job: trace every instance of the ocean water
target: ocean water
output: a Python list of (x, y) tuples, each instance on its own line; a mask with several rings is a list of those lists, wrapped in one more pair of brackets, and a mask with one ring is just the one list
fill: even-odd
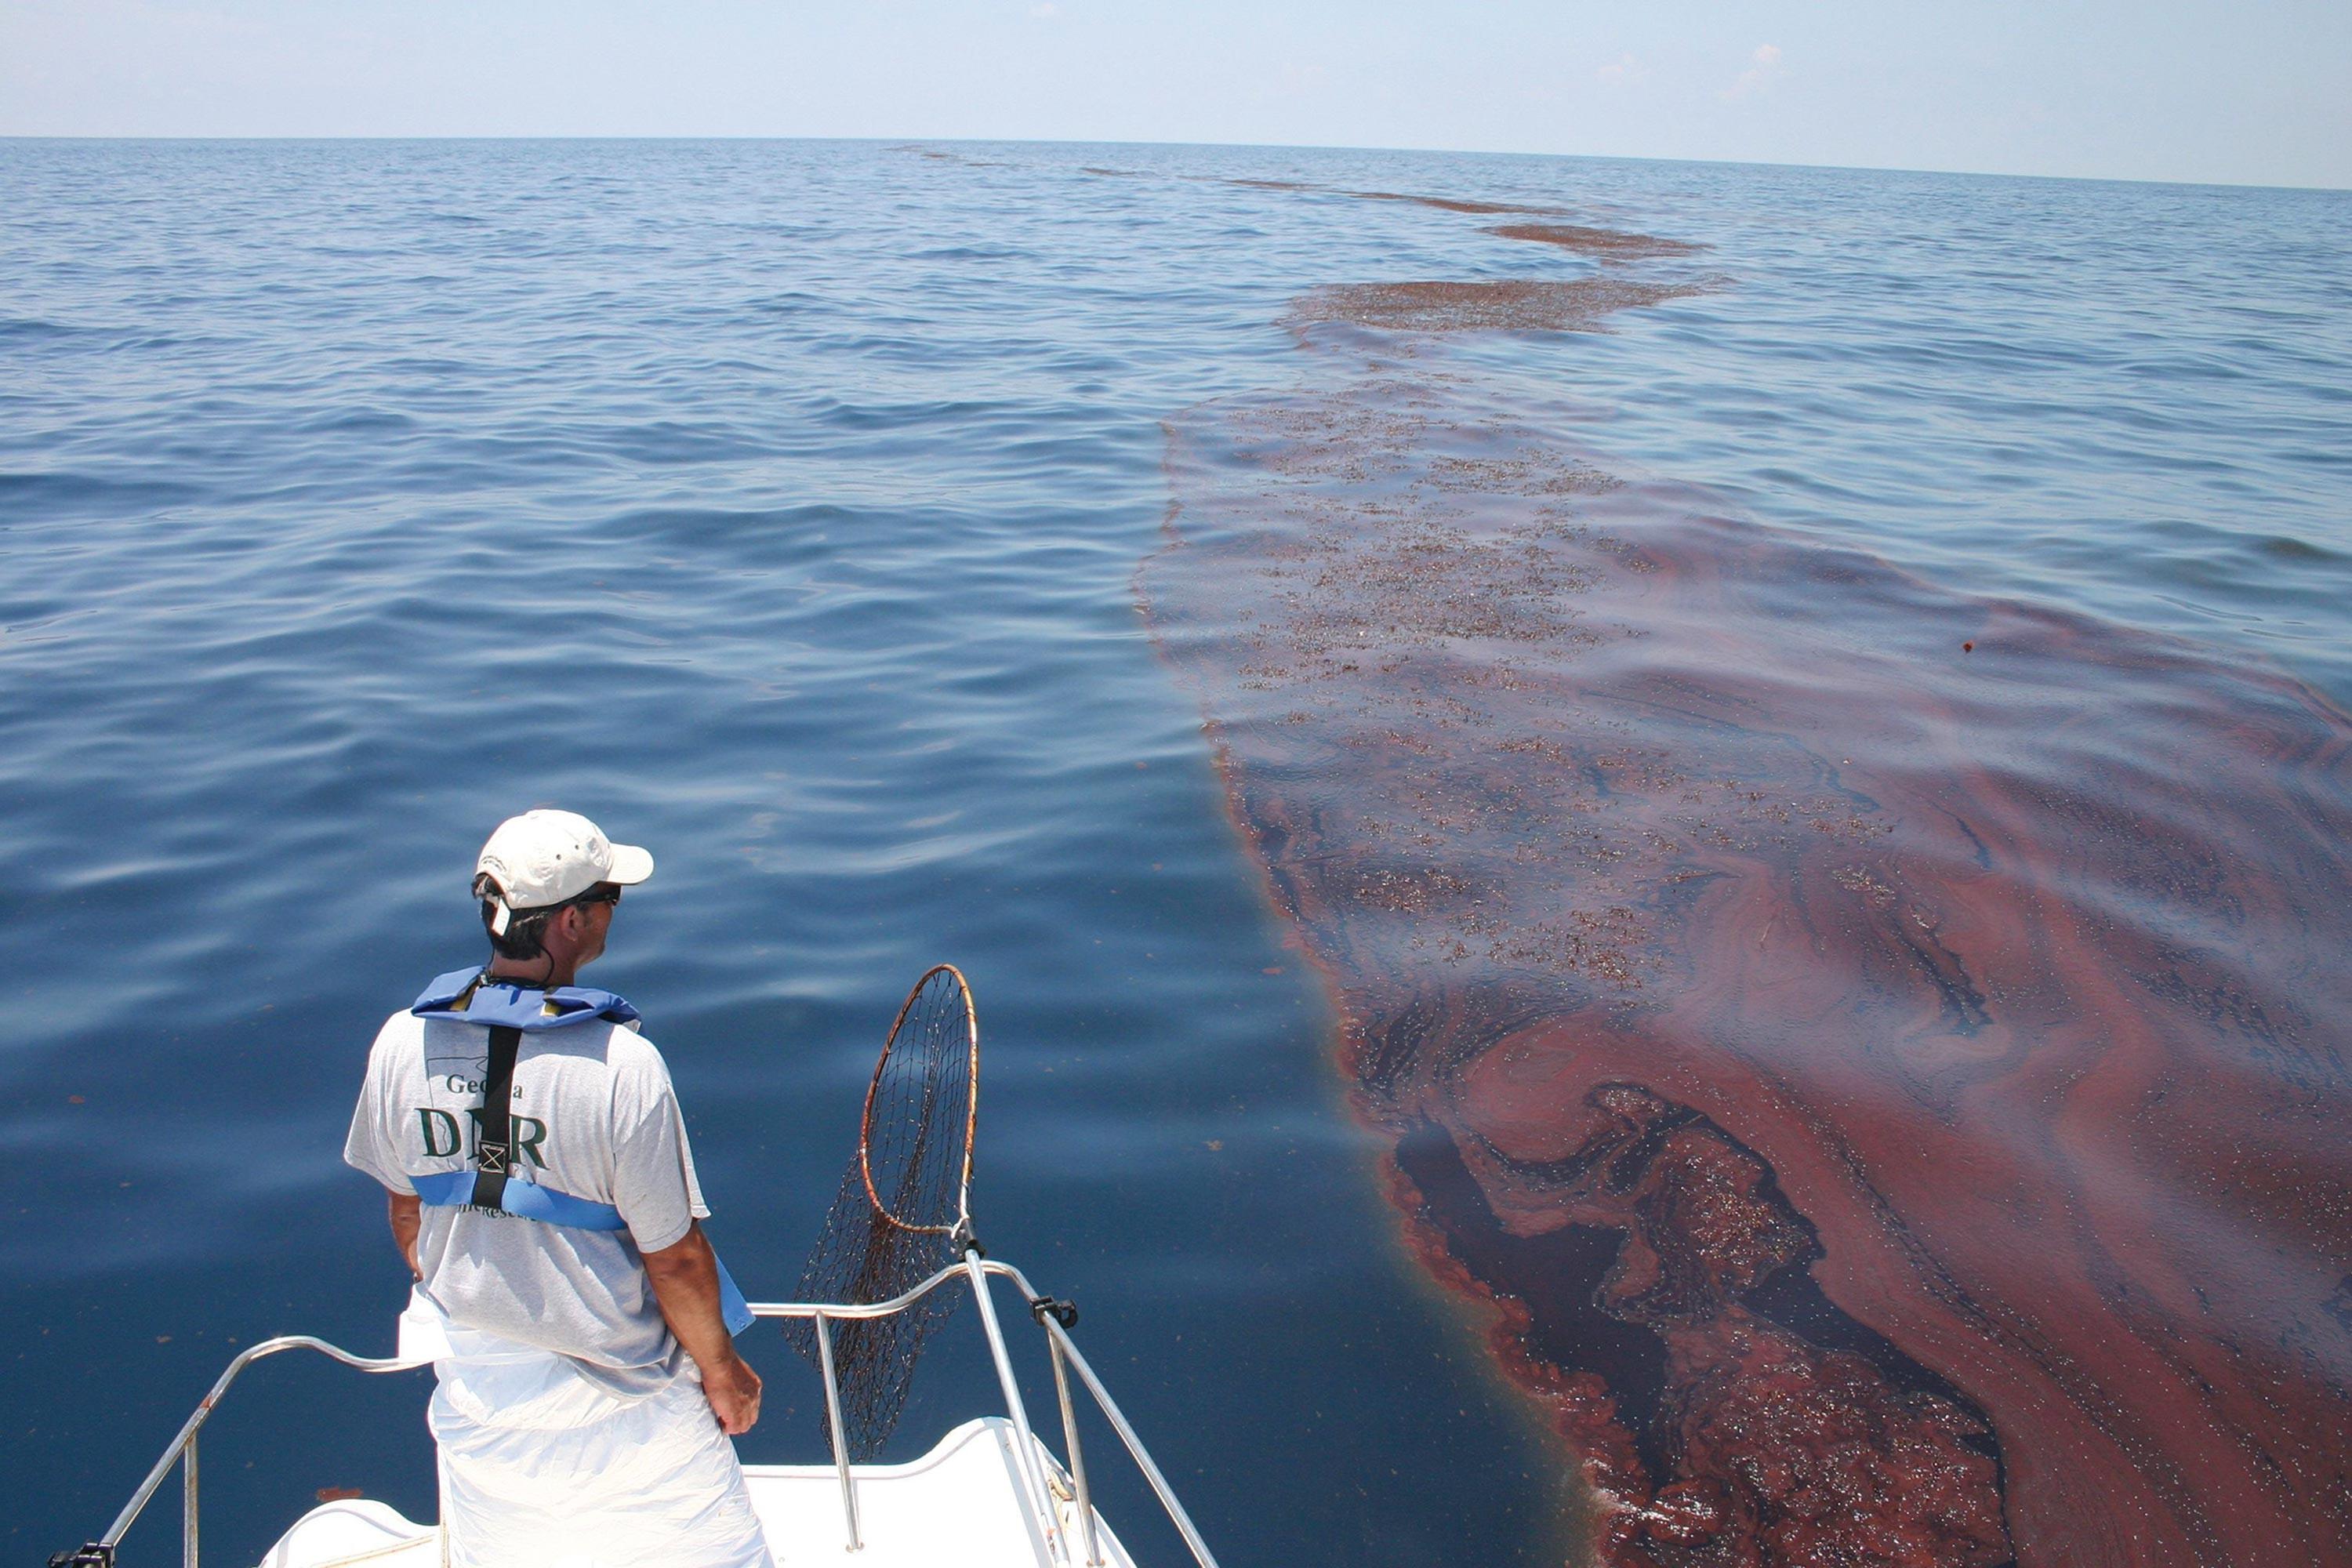
[[(678, 1079), (719, 1245), (754, 1296), (789, 1289), (850, 1146), (866, 1072), (906, 984), (942, 957), (972, 976), (984, 1037), (978, 1224), (992, 1250), (1083, 1308), (1079, 1334), (1225, 1563), (1559, 1561), (1585, 1507), (1556, 1436), (1493, 1364), (1477, 1323), (1415, 1258), (1331, 1047), (1333, 1012), (1231, 816), (1212, 733), (1139, 615), (1138, 571), (1166, 542), (1171, 426), (1313, 376), (1291, 302), (1331, 283), (1585, 278), (1591, 258), (1488, 233), (1496, 216), (1363, 193), (1563, 209), (1578, 222), (1706, 245), (1677, 267), (1706, 290), (1610, 317), (1605, 332), (1496, 331), (1368, 345), (1414, 362), (1788, 538), (1870, 553), (1923, 583), (2167, 639), (2352, 706), (2352, 195), (1385, 152), (838, 143), (104, 143), (0, 142), (0, 967), (18, 1024), (0, 1060), (0, 1340), (7, 1363), (0, 1540), (29, 1557), (100, 1530), (236, 1344), (289, 1331), (383, 1351), (404, 1286), (371, 1184), (340, 1166), (341, 1131), (377, 1021), (480, 945), (464, 889), (481, 835), (509, 810), (562, 803), (656, 855), (592, 979), (635, 1000)], [(252, 1557), (321, 1489), (353, 1489), (430, 1513), (423, 1383), (276, 1363), (251, 1372), (205, 1440), (207, 1541), (223, 1562)], [(769, 1335), (770, 1413), (747, 1458), (817, 1458), (808, 1375)], [(912, 1446), (983, 1392), (969, 1346), (947, 1346), (908, 1421)], [(1107, 1447), (1095, 1465), (1115, 1524), (1156, 1562), (1176, 1548)], [(148, 1562), (170, 1552), (169, 1502), (131, 1541)]]

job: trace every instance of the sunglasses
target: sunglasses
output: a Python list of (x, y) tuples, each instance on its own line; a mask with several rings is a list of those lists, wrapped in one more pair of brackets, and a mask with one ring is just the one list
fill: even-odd
[(565, 902), (570, 905), (585, 906), (598, 904), (617, 905), (621, 899), (623, 888), (617, 884), (602, 883)]

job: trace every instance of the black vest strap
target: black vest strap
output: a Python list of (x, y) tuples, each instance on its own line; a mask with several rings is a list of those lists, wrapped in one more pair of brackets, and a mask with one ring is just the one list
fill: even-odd
[(478, 1119), (476, 1172), (470, 1202), (482, 1207), (499, 1208), (507, 1181), (513, 1169), (510, 1119), (512, 1079), (522, 1033), (511, 1026), (492, 1026), (489, 1031), (488, 1058)]

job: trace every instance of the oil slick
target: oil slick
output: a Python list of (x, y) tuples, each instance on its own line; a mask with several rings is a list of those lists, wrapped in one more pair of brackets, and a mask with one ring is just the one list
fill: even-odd
[(1629, 236), (1594, 277), (1498, 294), (1492, 284), (1340, 286), (1308, 294), (1290, 319), (1307, 354), (1296, 393), (1194, 409), (1169, 427), (1170, 541), (1140, 576), (1154, 636), (1211, 718), (1236, 820), (1337, 997), (1359, 1111), (1392, 1139), (1391, 1190), (1423, 1259), (1483, 1311), (1497, 1357), (1562, 1434), (1595, 1499), (1591, 1550), (1603, 1563), (2269, 1564), (2351, 1554), (2352, 1163), (2344, 1152), (2352, 721), (2294, 682), (2182, 645), (2061, 613), (1949, 593), (1878, 559), (1784, 536), (1576, 447), (1566, 415), (1488, 389), (1426, 342), (1401, 353), (1391, 337), (1517, 325), (1581, 328), (1697, 285), (1635, 275), (1610, 258), (1681, 254)]
[(1606, 274), (1569, 279), (1502, 279), (1484, 281), (1413, 281), (1335, 285), (1316, 289), (1297, 301), (1284, 321), (1294, 329), (1334, 321), (1395, 332), (1427, 333), (1490, 331), (1597, 331), (1610, 313), (1705, 291), (1704, 281), (1649, 282)]
[(1529, 223), (1492, 226), (1484, 231), (1496, 237), (1550, 245), (1577, 253), (1623, 260), (1694, 255), (1706, 247), (1677, 239), (1583, 226)]

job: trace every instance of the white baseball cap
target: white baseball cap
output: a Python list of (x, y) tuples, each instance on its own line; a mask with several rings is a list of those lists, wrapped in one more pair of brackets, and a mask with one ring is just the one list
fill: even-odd
[(643, 847), (612, 842), (592, 820), (572, 812), (541, 807), (505, 820), (494, 830), (478, 857), (475, 886), (478, 895), (498, 905), (492, 930), (503, 936), (510, 917), (562, 903), (602, 883), (634, 886), (651, 877), (654, 858)]

